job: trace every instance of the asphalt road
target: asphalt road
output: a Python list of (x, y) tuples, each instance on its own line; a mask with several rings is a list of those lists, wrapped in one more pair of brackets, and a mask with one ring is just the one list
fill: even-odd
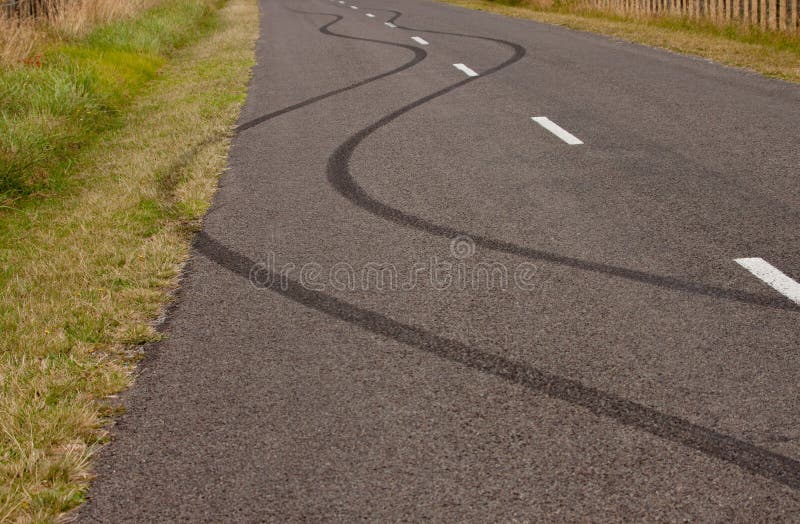
[(196, 241), (179, 297), (164, 327), (167, 340), (149, 349), (110, 445), (101, 454), (89, 502), (78, 515), (85, 522), (444, 520), (448, 521), (797, 520), (800, 516), (800, 329), (796, 279), (800, 278), (800, 141), (800, 87), (700, 60), (593, 35), (419, 0), (263, 0), (258, 63), (219, 194)]

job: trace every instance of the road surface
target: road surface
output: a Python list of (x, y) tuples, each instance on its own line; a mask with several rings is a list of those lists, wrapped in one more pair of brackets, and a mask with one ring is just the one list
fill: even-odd
[(84, 522), (371, 520), (523, 521), (540, 520), (796, 520), (800, 514), (799, 345), (800, 87), (701, 60), (580, 32), (418, 0), (262, 0), (258, 62), (219, 192), (196, 242), (175, 307), (169, 312), (165, 341), (149, 349), (110, 444), (101, 454), (89, 502), (79, 514)]

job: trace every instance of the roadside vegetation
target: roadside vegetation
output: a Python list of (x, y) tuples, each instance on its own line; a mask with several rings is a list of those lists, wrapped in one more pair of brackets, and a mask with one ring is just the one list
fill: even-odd
[[(54, 20), (23, 20), (16, 23), (20, 27), (27, 27), (40, 48), (23, 48), (24, 36), (12, 36), (4, 43), (10, 60), (0, 75), (0, 205), (8, 207), (17, 200), (33, 194), (40, 196), (61, 191), (75, 178), (75, 157), (98, 134), (118, 124), (124, 108), (143, 86), (154, 77), (170, 52), (181, 47), (212, 22), (208, 4), (199, 1), (169, 2), (146, 11), (141, 16), (116, 23), (102, 25), (84, 35), (92, 19), (83, 9), (65, 10)], [(108, 9), (97, 15), (107, 19), (128, 13), (128, 9), (115, 11)], [(104, 3), (95, 1), (96, 7), (105, 7)], [(4, 25), (13, 25), (13, 20), (5, 20)], [(52, 41), (59, 32), (62, 37)]]
[(158, 4), (162, 0), (129, 0), (122, 2), (118, 0), (3, 0), (0, 4), (0, 63), (7, 66), (26, 61), (38, 49), (47, 42), (79, 38), (98, 26), (120, 19), (128, 18)]
[(187, 253), (190, 237), (206, 210), (224, 166), (232, 128), (245, 95), (257, 32), (257, 8), (254, 0), (151, 0), (130, 3), (136, 7), (83, 18), (66, 29), (51, 21), (27, 22), (22, 31), (38, 32), (32, 48), (10, 51), (7, 34), (0, 72), (0, 522), (50, 521), (82, 502), (90, 477), (90, 458), (106, 437), (103, 427), (115, 411), (110, 397), (128, 387), (141, 344), (158, 339), (152, 324), (168, 301)]
[(480, 10), (603, 34), (629, 41), (707, 58), (722, 64), (749, 69), (768, 76), (800, 83), (800, 35), (778, 32), (772, 32), (734, 22), (718, 22), (713, 20), (652, 14), (622, 15), (594, 8), (582, 0), (442, 0), (455, 5)]

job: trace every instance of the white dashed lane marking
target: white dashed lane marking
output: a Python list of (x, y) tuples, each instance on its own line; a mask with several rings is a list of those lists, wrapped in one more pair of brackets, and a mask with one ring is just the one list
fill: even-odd
[(800, 306), (800, 284), (761, 258), (739, 258), (734, 261), (749, 271), (755, 276), (771, 287)]
[(556, 124), (546, 117), (532, 117), (532, 120), (558, 137), (569, 145), (579, 145), (584, 143), (579, 139)]
[(456, 64), (453, 64), (453, 66), (463, 72), (468, 76), (472, 77), (479, 76), (478, 73), (473, 70), (464, 64), (460, 63)]

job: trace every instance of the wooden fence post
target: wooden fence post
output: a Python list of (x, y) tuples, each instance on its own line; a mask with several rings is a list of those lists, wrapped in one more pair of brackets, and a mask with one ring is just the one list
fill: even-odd
[(769, 8), (769, 29), (774, 30), (777, 28), (777, 0), (770, 0)]
[(778, 0), (780, 5), (779, 14), (778, 26), (781, 31), (788, 29), (787, 18), (787, 0)]

